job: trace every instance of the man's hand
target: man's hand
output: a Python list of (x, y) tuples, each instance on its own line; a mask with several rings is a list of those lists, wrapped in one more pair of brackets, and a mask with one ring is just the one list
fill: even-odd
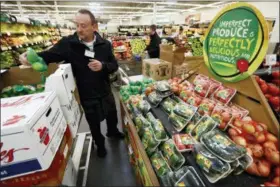
[(25, 53), (27, 52), (23, 53), (19, 56), (19, 60), (22, 65), (25, 65), (30, 66), (30, 64), (27, 59), (27, 53)]
[(102, 63), (100, 61), (93, 59), (89, 62), (88, 67), (93, 71), (100, 71), (102, 68)]

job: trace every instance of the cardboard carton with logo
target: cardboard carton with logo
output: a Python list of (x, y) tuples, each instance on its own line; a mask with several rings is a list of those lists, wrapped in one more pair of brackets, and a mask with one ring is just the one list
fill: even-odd
[(69, 125), (72, 136), (75, 137), (77, 133), (79, 126), (81, 115), (82, 115), (80, 107), (76, 100), (74, 96), (72, 96), (72, 99), (71, 99), (69, 104), (65, 106), (61, 106), (61, 108), (62, 110), (68, 125)]
[(49, 168), (57, 151), (63, 137), (67, 124), (61, 109), (57, 98), (55, 92), (44, 92), (39, 94), (34, 94), (23, 96), (1, 99), (1, 149), (0, 172), (1, 180), (7, 179), (39, 171), (45, 170)]
[(69, 126), (73, 137), (75, 137), (79, 126), (79, 122), (81, 115), (80, 107), (79, 106), (73, 94), (76, 88), (76, 86), (73, 75), (71, 65), (69, 64), (61, 64), (56, 71), (47, 78), (45, 86), (45, 91), (50, 91), (55, 90), (58, 96), (63, 113)]
[(60, 64), (58, 68), (54, 73), (47, 77), (45, 85), (45, 91), (51, 91), (55, 90), (59, 99), (61, 106), (64, 106), (69, 105), (70, 102), (73, 96), (76, 86), (73, 75), (71, 65), (69, 64)]
[[(48, 68), (48, 72), (46, 74), (47, 78), (45, 86), (45, 91), (56, 91), (62, 110), (67, 122), (70, 126), (72, 134), (72, 136), (75, 136), (77, 131), (79, 121), (81, 114), (80, 106), (76, 102), (80, 103), (79, 97), (77, 89), (72, 72), (71, 65), (69, 64), (49, 64)], [(9, 71), (4, 73), (1, 78), (2, 78), (0, 88), (1, 89), (5, 87), (14, 85), (19, 84), (35, 84), (40, 83), (41, 79), (40, 74), (32, 69), (33, 68), (21, 69), (18, 67), (12, 67)]]
[(172, 78), (175, 77), (181, 77), (181, 76), (186, 74), (188, 73), (187, 66), (187, 65), (188, 64), (184, 63), (180, 65), (173, 65), (172, 70)]
[[(0, 184), (0, 186), (15, 186), (13, 187), (22, 186), (59, 186), (62, 184), (64, 185), (63, 181), (63, 177), (65, 174), (68, 160), (70, 160), (71, 148), (73, 144), (73, 139), (71, 135), (70, 129), (67, 125), (67, 127), (60, 145), (51, 165), (47, 170), (34, 173), (5, 180), (1, 179)], [(76, 185), (72, 185), (70, 186), (74, 186)]]
[(160, 59), (155, 58), (153, 59), (147, 59), (143, 60), (142, 69), (142, 74), (147, 77), (149, 77), (155, 80), (162, 80), (171, 78), (172, 69), (172, 65), (171, 63)]
[(172, 45), (169, 45), (163, 44), (161, 45), (160, 46), (160, 59), (167, 61), (172, 63), (172, 65), (181, 65), (184, 61), (184, 53), (186, 52), (186, 48), (180, 48), (174, 49)]

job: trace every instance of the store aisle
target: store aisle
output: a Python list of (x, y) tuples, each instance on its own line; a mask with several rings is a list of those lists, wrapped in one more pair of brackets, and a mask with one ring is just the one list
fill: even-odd
[[(129, 162), (129, 158), (126, 146), (124, 140), (120, 141), (112, 140), (106, 138), (106, 146), (108, 153), (106, 158), (102, 159), (97, 157), (96, 153), (96, 149), (92, 150), (89, 168), (87, 180), (87, 186), (136, 186), (136, 181), (134, 172), (132, 167)], [(78, 132), (86, 132), (90, 130), (84, 116), (83, 118)], [(117, 97), (116, 98), (116, 93), (117, 92), (113, 91), (115, 98), (117, 106), (118, 114), (120, 120), (120, 116), (119, 110), (120, 112), (119, 101)], [(102, 121), (101, 126), (103, 134), (106, 134), (106, 123)], [(121, 124), (119, 119), (119, 130), (120, 128)]]

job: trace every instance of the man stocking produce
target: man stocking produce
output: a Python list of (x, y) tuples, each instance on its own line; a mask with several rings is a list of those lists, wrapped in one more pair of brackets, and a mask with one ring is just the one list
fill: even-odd
[(146, 48), (146, 49), (148, 53), (150, 58), (159, 58), (160, 52), (160, 46), (159, 46), (161, 42), (161, 40), (156, 31), (156, 25), (151, 25), (150, 28), (150, 43)]
[[(67, 37), (63, 38), (48, 51), (44, 51), (37, 54), (47, 63), (64, 61), (67, 63), (71, 63), (73, 71), (76, 81), (82, 105), (85, 112), (86, 118), (89, 124), (92, 136), (97, 146), (97, 155), (100, 157), (105, 157), (107, 153), (104, 143), (105, 139), (101, 132), (100, 126), (100, 122), (106, 119), (107, 125), (107, 137), (112, 138), (123, 139), (124, 135), (117, 129), (117, 124), (118, 122), (115, 101), (111, 89), (108, 75), (118, 70), (118, 65), (113, 54), (111, 44), (97, 33), (97, 22), (93, 14), (89, 11), (85, 9), (80, 9), (75, 17), (76, 29), (76, 33)], [(20, 56), (21, 63), (26, 65), (30, 64), (26, 57), (26, 52)]]

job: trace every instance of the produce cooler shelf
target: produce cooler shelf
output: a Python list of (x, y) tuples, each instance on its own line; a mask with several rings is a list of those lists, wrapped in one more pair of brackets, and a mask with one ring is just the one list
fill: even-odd
[[(258, 186), (266, 181), (267, 179), (254, 176), (250, 175), (245, 172), (241, 174), (236, 176), (234, 175), (230, 175), (224, 179), (221, 180), (214, 184), (210, 183), (202, 173), (200, 169), (197, 165), (195, 160), (191, 153), (185, 152), (183, 153), (182, 153), (186, 160), (186, 164), (191, 166), (194, 167), (198, 174), (201, 178), (207, 187), (236, 187), (240, 186), (253, 187)], [(161, 121), (164, 126), (170, 137), (174, 134), (178, 133), (175, 129), (171, 122), (168, 121), (168, 116), (162, 109), (158, 108), (151, 108), (152, 112), (156, 118), (157, 118)]]
[[(221, 180), (216, 183), (213, 184), (209, 182), (207, 178), (203, 175), (200, 169), (197, 165), (195, 160), (192, 154), (187, 152), (183, 153), (182, 153), (186, 160), (185, 165), (189, 165), (193, 167), (201, 178), (206, 186), (209, 187), (235, 187), (239, 186), (254, 187), (264, 183), (267, 179), (250, 175), (245, 172), (239, 175), (230, 175), (224, 179)], [(159, 119), (161, 121), (169, 135), (171, 139), (172, 135), (177, 133), (173, 126), (168, 120), (168, 116), (162, 109), (158, 108), (152, 108), (151, 111), (155, 117)], [(125, 105), (126, 104), (121, 103), (122, 113), (122, 117), (129, 118), (129, 122), (130, 128), (133, 128), (135, 132), (136, 132), (135, 125), (134, 124), (130, 114), (129, 113)], [(150, 178), (151, 181), (155, 181), (152, 183), (156, 183), (160, 184), (160, 182), (155, 173), (154, 170), (149, 170)], [(134, 133), (135, 137), (135, 138), (132, 140), (136, 142), (136, 144), (141, 145), (142, 143), (137, 133), (136, 133)], [(145, 159), (146, 168), (152, 168), (151, 161), (150, 163), (149, 159)], [(140, 151), (139, 152), (143, 153), (145, 158), (149, 158), (144, 150)]]

